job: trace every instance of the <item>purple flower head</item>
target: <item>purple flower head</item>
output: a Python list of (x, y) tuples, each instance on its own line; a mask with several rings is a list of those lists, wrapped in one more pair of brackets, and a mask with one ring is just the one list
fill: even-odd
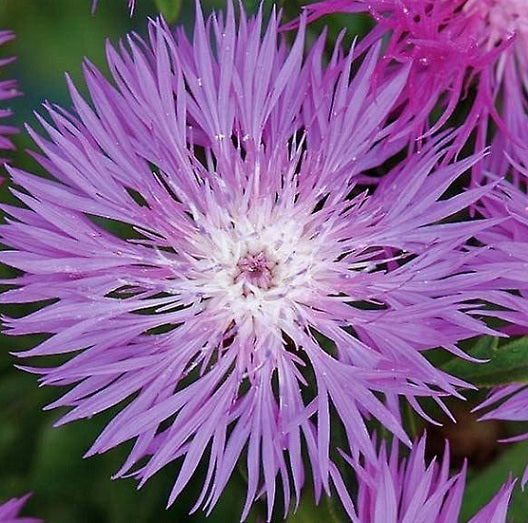
[(440, 136), (385, 176), (372, 195), (357, 189), (362, 172), (382, 163), (403, 145), (390, 134), (406, 124), (393, 120), (393, 106), (407, 80), (406, 67), (372, 88), (380, 43), (371, 47), (352, 76), (354, 53), (335, 52), (328, 65), (323, 65), (323, 37), (304, 58), (304, 20), (290, 50), (281, 36), (275, 13), (264, 27), (260, 11), (253, 20), (241, 13), (238, 25), (230, 1), (226, 15), (204, 19), (198, 6), (193, 42), (179, 29), (174, 36), (161, 21), (151, 21), (147, 43), (132, 35), (123, 46), (107, 48), (112, 84), (89, 62), (83, 67), (92, 103), (91, 107), (69, 81), (74, 112), (47, 105), (51, 123), (40, 119), (49, 139), (29, 131), (43, 153), (35, 156), (53, 180), (10, 168), (15, 194), (26, 208), (3, 206), (9, 217), (0, 234), (11, 250), (1, 252), (0, 260), (26, 273), (5, 283), (15, 286), (0, 297), (2, 303), (52, 301), (25, 317), (4, 319), (9, 334), (48, 333), (48, 339), (19, 357), (64, 355), (65, 363), (48, 368), (24, 367), (41, 375), (42, 384), (73, 387), (50, 407), (71, 407), (59, 424), (91, 416), (127, 400), (87, 454), (101, 453), (133, 438), (136, 442), (118, 475), (133, 474), (142, 483), (174, 459), (181, 463), (169, 503), (185, 488), (201, 460), (208, 464), (203, 490), (196, 504), (212, 510), (240, 459), (244, 459), (248, 480), (244, 518), (256, 497), (265, 494), (270, 515), (280, 476), (287, 512), (293, 492), (297, 500), (305, 480), (302, 448), (307, 450), (316, 496), (341, 479), (332, 459), (330, 419), (333, 410), (345, 430), (351, 454), (376, 458), (364, 420), (373, 417), (410, 445), (397, 414), (378, 397), (403, 395), (421, 412), (417, 396), (455, 394), (464, 383), (433, 367), (420, 352), (437, 346), (461, 355), (457, 341), (491, 331), (478, 317), (484, 307), (481, 285), (488, 277), (465, 267), (474, 254), (463, 247), (467, 240), (490, 225), (487, 221), (445, 221), (491, 190), (481, 186), (449, 198), (444, 193), (481, 155), (438, 168), (452, 136)]
[[(384, 442), (382, 443), (377, 460), (363, 465), (355, 464), (359, 485), (357, 504), (358, 514), (351, 514), (352, 520), (361, 523), (448, 523), (459, 521), (461, 505), (464, 492), (466, 469), (465, 464), (459, 473), (449, 478), (449, 449), (447, 445), (441, 464), (435, 459), (428, 464), (425, 459), (425, 436), (413, 446), (408, 458), (399, 459), (397, 444), (392, 446), (392, 450), (388, 456)], [(505, 523), (509, 501), (515, 481), (510, 478), (489, 503), (481, 509), (468, 523)]]
[[(0, 102), (3, 106), (4, 101), (19, 95), (19, 93), (16, 89), (16, 82), (13, 80), (0, 80)], [(0, 150), (13, 150), (14, 146), (9, 137), (18, 132), (17, 129), (11, 126), (0, 125)], [(6, 43), (14, 38), (14, 34), (10, 31), (2, 30), (4, 31), (0, 31), (0, 46)], [(0, 119), (1, 119), (11, 116), (12, 111), (4, 107), (0, 107)], [(11, 57), (6, 59), (0, 59), (0, 68), (10, 63), (13, 59)], [(0, 158), (0, 164), (7, 160)]]
[[(503, 86), (503, 69), (507, 60), (515, 63), (526, 79), (528, 56), (528, 4), (523, 0), (462, 0), (444, 1), (422, 0), (328, 0), (306, 6), (311, 19), (333, 12), (369, 12), (378, 23), (370, 37), (378, 38), (380, 32), (389, 32), (390, 36), (379, 74), (390, 72), (394, 63), (412, 63), (408, 85), (404, 93), (404, 99), (410, 111), (418, 115), (417, 122), (427, 129), (427, 119), (440, 96), (443, 100), (444, 112), (432, 130), (440, 127), (452, 113), (472, 80), (477, 86), (477, 96), (464, 125), (465, 132), (461, 133), (458, 148), (463, 144), (468, 134), (478, 127), (479, 139), (478, 147), (482, 147), (485, 136), (486, 120), (490, 114), (499, 119), (492, 104), (497, 90)], [(516, 87), (521, 92), (522, 88), (519, 82)]]
[(19, 513), (24, 505), (31, 495), (32, 494), (28, 494), (20, 498), (13, 498), (4, 503), (0, 507), (0, 521), (3, 523), (43, 523), (42, 520), (33, 518), (20, 517)]

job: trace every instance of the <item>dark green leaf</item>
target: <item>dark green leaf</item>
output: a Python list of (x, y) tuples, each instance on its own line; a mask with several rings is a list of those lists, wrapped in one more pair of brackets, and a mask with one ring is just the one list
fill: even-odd
[[(528, 453), (528, 442), (523, 442), (512, 446), (507, 450), (490, 466), (484, 470), (480, 471), (468, 480), (463, 502), (460, 521), (467, 521), (494, 496), (511, 473), (515, 477), (522, 476), (526, 462), (526, 457)], [(528, 494), (522, 491), (517, 483), (514, 490), (508, 516), (508, 521), (515, 521), (524, 522), (528, 513)]]
[(445, 371), (480, 387), (487, 387), (517, 383), (528, 383), (528, 337), (515, 340), (499, 346), (497, 338), (483, 337), (468, 351), (473, 357), (490, 360), (486, 363), (474, 363), (458, 358), (452, 359), (441, 367)]
[(285, 523), (311, 523), (317, 521), (322, 521), (330, 523), (335, 523), (336, 521), (340, 521), (335, 514), (335, 510), (331, 506), (331, 502), (323, 502), (318, 505), (315, 504), (312, 493), (305, 493), (303, 497), (301, 497), (301, 502), (296, 512), (289, 515)]

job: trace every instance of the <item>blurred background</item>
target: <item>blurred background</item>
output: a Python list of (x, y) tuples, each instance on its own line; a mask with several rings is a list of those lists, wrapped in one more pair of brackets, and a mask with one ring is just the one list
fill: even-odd
[[(15, 358), (10, 353), (32, 347), (37, 341), (34, 337), (18, 338), (0, 337), (0, 501), (29, 492), (34, 492), (23, 513), (41, 518), (50, 523), (209, 522), (238, 522), (245, 496), (244, 469), (236, 471), (220, 502), (208, 519), (203, 513), (187, 515), (200, 491), (202, 474), (197, 473), (192, 484), (172, 507), (164, 509), (178, 466), (167, 466), (138, 493), (134, 479), (111, 481), (111, 477), (124, 461), (128, 448), (123, 446), (104, 455), (82, 460), (82, 456), (112, 415), (113, 411), (59, 428), (52, 427), (62, 413), (58, 411), (42, 411), (43, 407), (59, 397), (61, 391), (50, 388), (38, 389), (36, 377), (14, 369)], [(1, 70), (2, 78), (16, 78), (24, 95), (8, 103), (16, 114), (9, 121), (22, 129), (25, 121), (36, 126), (34, 114), (46, 99), (69, 109), (70, 105), (63, 73), (69, 73), (83, 93), (81, 63), (86, 56), (105, 72), (104, 46), (107, 38), (114, 43), (132, 30), (145, 35), (147, 16), (155, 17), (161, 8), (170, 20), (192, 29), (194, 2), (190, 0), (137, 0), (134, 15), (129, 18), (125, 0), (100, 0), (98, 10), (91, 15), (91, 0), (0, 0), (0, 28), (16, 31), (16, 39), (0, 49), (1, 57), (16, 56), (16, 61)], [(519, 473), (528, 453), (526, 444), (497, 450), (495, 439), (502, 428), (489, 425), (484, 431), (483, 441), (471, 450), (479, 467), (470, 472), (469, 494), (465, 515), (488, 499), (512, 467)], [(345, 521), (339, 507), (324, 499), (316, 509), (308, 487), (298, 513), (287, 520), (292, 522)], [(311, 26), (309, 40), (314, 38), (325, 24), (329, 27), (329, 39), (334, 41), (343, 25), (348, 28), (347, 42), (368, 30), (368, 20), (360, 17), (333, 16)], [(10, 155), (14, 164), (32, 171), (40, 170), (24, 150), (33, 146), (23, 130), (15, 139), (18, 151)], [(450, 434), (440, 433), (436, 436), (441, 450), (445, 437), (460, 438), (465, 446), (475, 432), (460, 425)], [(301, 0), (282, 1), (286, 19), (295, 17), (300, 11)], [(247, 521), (265, 521), (265, 507), (257, 504)], [(204, 12), (226, 5), (224, 0), (202, 0)], [(515, 505), (521, 513), (528, 514), (527, 498), (517, 494)], [(3, 313), (18, 316), (29, 309), (5, 307)], [(11, 200), (5, 183), (0, 189), (1, 201)], [(248, 10), (254, 10), (259, 3), (255, 0), (243, 1)], [(280, 503), (273, 520), (283, 521)], [(8, 269), (0, 267), (1, 278), (9, 277)], [(273, 2), (265, 0), (265, 7), (271, 6)], [(486, 456), (480, 464), (478, 457)]]

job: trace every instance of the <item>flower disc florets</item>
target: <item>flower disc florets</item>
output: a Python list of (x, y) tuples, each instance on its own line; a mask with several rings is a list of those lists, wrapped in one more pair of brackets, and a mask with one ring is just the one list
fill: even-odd
[(189, 252), (192, 278), (188, 282), (207, 301), (207, 307), (223, 310), (237, 323), (252, 320), (264, 321), (269, 327), (280, 328), (280, 322), (295, 316), (295, 305), (304, 302), (317, 291), (317, 281), (328, 269), (328, 255), (324, 255), (324, 237), (310, 230), (310, 214), (305, 215), (296, 220), (292, 214), (281, 216), (282, 210), (268, 197), (264, 197), (244, 213), (238, 212), (234, 208), (229, 211), (219, 210), (216, 223), (201, 222), (201, 228), (191, 240), (193, 250)]

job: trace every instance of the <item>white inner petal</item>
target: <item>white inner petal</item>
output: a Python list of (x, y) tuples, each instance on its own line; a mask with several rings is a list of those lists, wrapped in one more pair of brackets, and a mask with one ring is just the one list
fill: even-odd
[(243, 321), (251, 317), (264, 317), (268, 325), (275, 324), (294, 313), (295, 303), (303, 302), (312, 296), (319, 278), (328, 270), (328, 257), (323, 254), (324, 234), (310, 234), (309, 215), (306, 216), (306, 223), (280, 212), (272, 206), (263, 206), (260, 213), (256, 210), (249, 216), (245, 214), (236, 214), (227, 210), (216, 216), (217, 223), (205, 223), (192, 240), (194, 251), (192, 255), (193, 274), (183, 285), (213, 300), (215, 308), (222, 307), (232, 315), (235, 321)]

